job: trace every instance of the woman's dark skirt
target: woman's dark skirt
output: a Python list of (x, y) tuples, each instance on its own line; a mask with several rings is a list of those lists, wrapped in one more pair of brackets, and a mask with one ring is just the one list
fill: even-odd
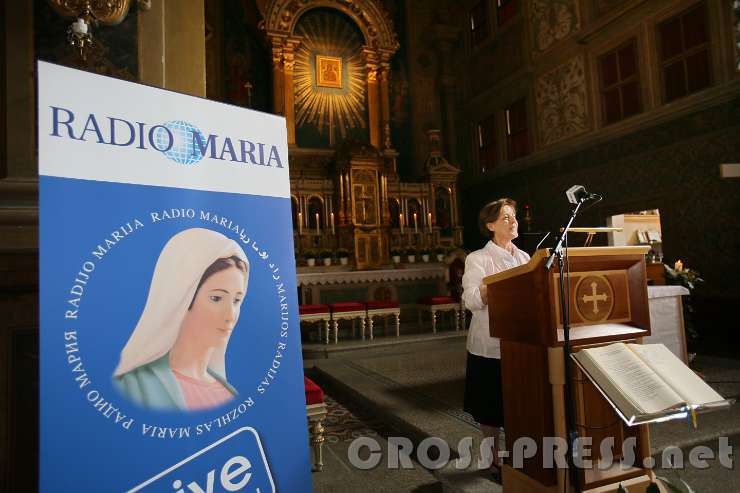
[(464, 401), (464, 411), (472, 415), (479, 424), (495, 427), (503, 427), (504, 423), (503, 418), (501, 367), (500, 359), (477, 356), (468, 352), (467, 356)]

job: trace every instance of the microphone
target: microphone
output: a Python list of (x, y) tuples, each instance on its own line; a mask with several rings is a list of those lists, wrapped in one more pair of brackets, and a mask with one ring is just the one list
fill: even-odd
[(567, 190), (566, 194), (568, 201), (572, 204), (576, 204), (590, 200), (598, 199), (601, 197), (597, 194), (590, 193), (586, 190), (584, 186), (580, 185), (574, 185)]

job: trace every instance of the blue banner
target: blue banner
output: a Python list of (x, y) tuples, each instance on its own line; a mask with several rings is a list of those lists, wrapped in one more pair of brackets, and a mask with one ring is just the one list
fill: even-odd
[[(120, 492), (155, 491), (178, 493), (310, 491), (311, 483), (291, 226), (286, 131), (282, 118), (48, 64), (39, 63), (39, 112), (41, 321), (40, 491)], [(117, 97), (98, 98), (103, 92)]]

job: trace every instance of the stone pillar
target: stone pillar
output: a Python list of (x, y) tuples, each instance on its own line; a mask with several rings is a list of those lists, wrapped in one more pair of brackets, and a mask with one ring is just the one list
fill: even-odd
[(203, 0), (196, 0), (185, 2), (177, 0), (162, 0), (151, 3), (151, 8), (147, 10), (140, 9), (138, 15), (138, 38), (139, 80), (143, 83), (201, 97), (206, 96), (205, 31), (205, 13)]
[(300, 42), (300, 38), (286, 38), (283, 48), (283, 77), (284, 99), (284, 114), (286, 118), (288, 145), (293, 145), (296, 143), (295, 130), (294, 85), (293, 74), (295, 63), (294, 53)]
[(377, 75), (378, 71), (377, 55), (374, 50), (366, 48), (363, 50), (366, 66), (367, 96), (368, 106), (368, 122), (370, 138), (370, 142), (376, 149), (381, 150), (380, 108), (379, 99)]
[[(35, 280), (35, 273), (29, 268), (38, 262), (33, 250), (38, 248), (38, 168), (36, 156), (35, 71), (33, 25), (33, 2), (5, 2), (0, 8), (0, 23), (3, 27), (0, 60), (3, 65), (0, 75), (3, 79), (0, 83), (1, 110), (0, 137), (0, 249), (10, 252), (28, 252), (21, 256), (0, 254), (0, 275), (4, 280), (0, 285), (15, 291), (16, 279), (6, 271), (21, 273), (23, 268)], [(0, 303), (0, 307), (25, 315), (35, 310), (31, 302), (24, 306), (18, 305), (15, 293), (7, 297), (8, 304)], [(8, 437), (7, 415), (0, 411), (0, 436)], [(0, 370), (0, 384), (8, 373)], [(4, 445), (0, 445), (0, 455), (9, 450)], [(8, 396), (0, 390), (0, 400)], [(29, 269), (19, 266), (28, 264)], [(26, 292), (19, 287), (18, 293)], [(29, 296), (26, 301), (36, 299)], [(7, 445), (13, 441), (4, 440)]]
[(283, 53), (282, 38), (276, 37), (271, 38), (272, 48), (272, 72), (273, 92), (273, 112), (277, 114), (284, 115), (285, 113), (284, 100), (284, 86), (283, 57)]
[(11, 180), (23, 177), (36, 179), (37, 169), (35, 152), (36, 134), (35, 108), (36, 104), (34, 76), (35, 69), (33, 31), (33, 2), (4, 2), (5, 16), (3, 21), (4, 51), (1, 58), (4, 65), (4, 90), (2, 96), (6, 97), (3, 103), (5, 110), (2, 115), (5, 120), (0, 127), (6, 133), (3, 137), (5, 155), (0, 157), (6, 163), (0, 163), (0, 179), (4, 176)]

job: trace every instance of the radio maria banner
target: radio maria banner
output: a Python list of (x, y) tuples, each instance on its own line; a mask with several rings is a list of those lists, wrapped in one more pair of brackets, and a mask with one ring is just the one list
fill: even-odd
[(284, 118), (50, 64), (38, 62), (38, 117), (40, 216), (40, 491), (213, 493), (218, 492), (310, 492), (311, 482), (294, 265), (286, 129)]

